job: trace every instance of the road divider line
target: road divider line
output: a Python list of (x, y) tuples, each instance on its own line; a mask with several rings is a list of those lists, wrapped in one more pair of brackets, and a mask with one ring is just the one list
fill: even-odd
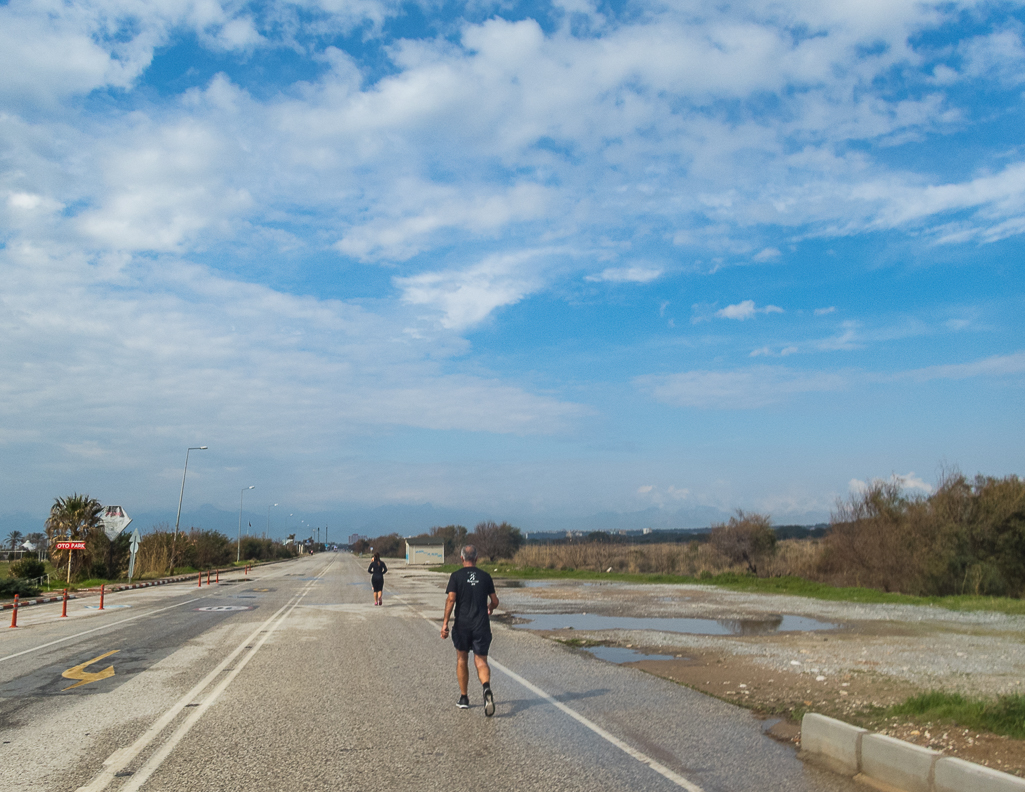
[[(213, 669), (159, 718), (132, 744), (113, 752), (103, 763), (103, 770), (90, 783), (79, 788), (76, 792), (103, 792), (119, 773), (156, 739), (185, 708), (191, 703), (249, 646), (251, 652), (227, 678), (230, 682), (283, 620), (292, 612), (316, 581), (309, 581), (300, 593), (294, 596), (252, 632)], [(148, 772), (145, 778), (141, 777), (143, 771), (134, 774), (131, 781), (121, 788), (121, 792), (137, 789), (159, 765), (170, 751), (170, 747), (165, 753), (162, 748), (143, 766), (145, 770), (158, 755), (162, 758)], [(190, 717), (169, 740), (176, 744), (192, 726), (195, 721)], [(205, 712), (208, 706), (227, 685), (222, 682), (198, 708), (197, 712)], [(317, 577), (323, 576), (329, 570), (330, 564)], [(187, 723), (188, 729), (182, 730)]]
[(25, 650), (5, 656), (0, 658), (0, 662), (2, 662), (28, 654), (103, 630), (160, 613), (164, 611), (184, 606), (205, 599), (205, 598), (193, 598), (183, 602), (168, 606), (99, 626), (95, 628), (62, 638)]
[[(690, 792), (704, 792), (701, 787), (616, 737), (597, 724), (558, 700), (542, 689), (489, 656), (489, 665), (504, 674), (552, 705), (600, 737), (621, 750), (632, 758), (648, 767), (676, 785)], [(420, 616), (434, 629), (439, 629), (432, 618), (419, 611), (399, 595), (391, 594), (394, 598), (399, 600), (415, 613)]]

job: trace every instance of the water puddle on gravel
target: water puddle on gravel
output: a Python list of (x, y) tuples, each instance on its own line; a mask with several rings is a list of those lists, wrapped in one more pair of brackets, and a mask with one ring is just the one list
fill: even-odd
[(561, 630), (568, 629), (594, 631), (601, 630), (634, 630), (657, 631), (701, 635), (764, 635), (782, 632), (797, 632), (833, 630), (838, 625), (805, 617), (785, 615), (756, 619), (653, 618), (608, 616), (593, 614), (515, 614), (515, 618), (528, 620), (528, 624), (515, 625), (520, 628), (534, 630)]
[(608, 646), (590, 646), (581, 648), (592, 654), (599, 659), (618, 664), (634, 662), (645, 660), (671, 660), (676, 659), (674, 655), (646, 654), (631, 648)]

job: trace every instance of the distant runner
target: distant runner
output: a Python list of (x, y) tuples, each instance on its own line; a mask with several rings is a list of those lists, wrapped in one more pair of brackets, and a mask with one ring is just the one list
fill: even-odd
[(371, 563), (368, 568), (368, 573), (371, 573), (371, 582), (374, 594), (374, 604), (378, 606), (382, 605), (382, 595), (384, 580), (384, 574), (388, 572), (387, 567), (380, 559), (380, 554), (375, 552)]
[(476, 567), (477, 549), (472, 545), (466, 545), (461, 552), (463, 568), (451, 575), (447, 587), (447, 596), (441, 633), (442, 640), (448, 637), (450, 617), (455, 609), (455, 626), (451, 632), (453, 643), (457, 652), (457, 677), (461, 693), (457, 706), (461, 708), (469, 708), (468, 685), (469, 678), (468, 657), (470, 651), (474, 651), (474, 661), (478, 677), (483, 686), (484, 712), (489, 717), (495, 713), (495, 704), (490, 685), (490, 670), (487, 657), (492, 638), (489, 617), (499, 604), (493, 581), (490, 575)]

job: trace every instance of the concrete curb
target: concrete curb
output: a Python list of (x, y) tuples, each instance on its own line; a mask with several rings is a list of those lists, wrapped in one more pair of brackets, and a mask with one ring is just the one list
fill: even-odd
[(1025, 779), (972, 763), (884, 735), (875, 734), (838, 720), (810, 712), (802, 718), (800, 758), (808, 758), (878, 789), (896, 792), (1025, 792)]

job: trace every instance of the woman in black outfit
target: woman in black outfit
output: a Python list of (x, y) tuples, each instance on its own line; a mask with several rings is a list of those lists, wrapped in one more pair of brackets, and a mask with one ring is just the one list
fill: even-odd
[(382, 605), (382, 594), (384, 578), (384, 574), (388, 571), (386, 565), (380, 559), (380, 554), (375, 552), (371, 563), (368, 568), (368, 571), (371, 575), (371, 582), (374, 594), (374, 605)]

